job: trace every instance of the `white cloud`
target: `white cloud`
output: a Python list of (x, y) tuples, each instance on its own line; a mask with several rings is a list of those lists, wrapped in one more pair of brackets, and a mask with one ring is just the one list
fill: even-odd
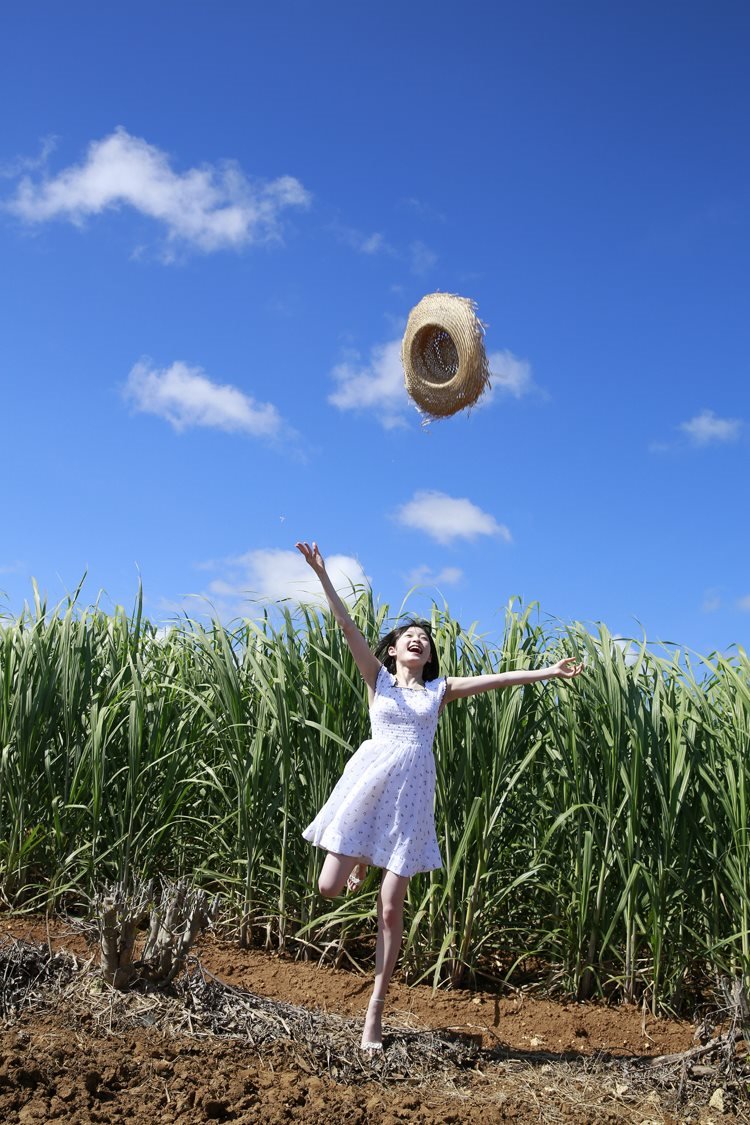
[(201, 367), (191, 367), (178, 360), (166, 369), (153, 368), (145, 361), (140, 361), (131, 370), (123, 393), (138, 411), (154, 414), (165, 419), (178, 431), (195, 426), (213, 427), (231, 432), (241, 432), (260, 437), (278, 437), (283, 427), (281, 416), (272, 404), (257, 402), (234, 386), (217, 384), (208, 379)]
[(421, 565), (410, 572), (406, 579), (409, 586), (439, 586), (456, 584), (462, 579), (463, 573), (460, 568), (448, 566), (436, 572), (427, 565)]
[(750, 594), (748, 594), (738, 599), (737, 604), (739, 609), (745, 612), (750, 612)]
[(712, 588), (705, 591), (702, 607), (702, 611), (708, 613), (717, 611), (721, 606), (721, 602), (720, 591), (716, 588)]
[[(337, 387), (328, 397), (328, 401), (340, 410), (372, 412), (386, 429), (404, 426), (414, 410), (414, 405), (406, 393), (401, 355), (401, 338), (371, 347), (369, 361), (364, 362), (356, 352), (333, 368), (330, 373)], [(478, 409), (490, 405), (498, 393), (508, 395), (518, 399), (532, 392), (541, 393), (534, 381), (530, 362), (515, 355), (508, 349), (490, 353), (488, 357), (491, 377), (491, 384), (475, 405)], [(397, 330), (404, 326), (400, 323), (393, 326)], [(336, 228), (340, 232), (346, 228)]]
[[(414, 413), (414, 405), (406, 393), (401, 355), (401, 338), (375, 346), (371, 349), (369, 361), (363, 363), (357, 354), (335, 366), (330, 373), (338, 387), (328, 396), (328, 401), (339, 409), (360, 412), (371, 411), (385, 428), (389, 429), (405, 425), (409, 416)], [(505, 393), (517, 398), (536, 390), (529, 361), (517, 357), (507, 350), (493, 353), (488, 356), (491, 374), (491, 386), (478, 400), (476, 407), (482, 408), (490, 404), (497, 393)]]
[(369, 363), (362, 365), (354, 361), (345, 361), (332, 369), (331, 376), (339, 386), (328, 398), (329, 402), (341, 410), (372, 411), (385, 428), (392, 428), (405, 424), (405, 415), (410, 409), (410, 402), (405, 390), (403, 368), (401, 362), (401, 340), (394, 340), (372, 348)]
[[(296, 603), (320, 606), (327, 604), (318, 579), (297, 549), (257, 549), (215, 564), (222, 573), (211, 582), (206, 596), (213, 602), (219, 600), (236, 613), (249, 611), (252, 602), (290, 600)], [(361, 565), (355, 558), (345, 555), (326, 556), (326, 569), (335, 589), (344, 600), (352, 598), (363, 587), (369, 589), (370, 583)]]
[(437, 491), (419, 491), (395, 513), (397, 520), (402, 524), (425, 532), (440, 543), (446, 544), (457, 538), (474, 539), (481, 535), (499, 535), (507, 542), (511, 542), (511, 534), (507, 527), (498, 523), (493, 516), (485, 512), (466, 498), (454, 498)]
[(531, 365), (527, 360), (518, 358), (508, 350), (490, 353), (488, 357), (491, 376), (492, 391), (500, 390), (517, 398), (529, 393), (534, 387)]
[(704, 410), (689, 421), (681, 424), (680, 429), (687, 434), (693, 444), (700, 446), (716, 443), (731, 442), (738, 438), (742, 424), (741, 419), (724, 419), (717, 417), (712, 410)]
[(165, 225), (170, 242), (182, 242), (205, 251), (243, 246), (280, 237), (280, 215), (285, 208), (309, 205), (310, 196), (298, 180), (288, 175), (266, 182), (249, 180), (235, 162), (228, 161), (216, 166), (208, 164), (179, 173), (172, 170), (167, 153), (118, 127), (112, 134), (90, 144), (84, 163), (68, 167), (54, 177), (35, 182), (28, 175), (20, 182), (15, 197), (6, 205), (9, 210), (32, 224), (63, 217), (80, 226), (86, 217), (126, 205)]

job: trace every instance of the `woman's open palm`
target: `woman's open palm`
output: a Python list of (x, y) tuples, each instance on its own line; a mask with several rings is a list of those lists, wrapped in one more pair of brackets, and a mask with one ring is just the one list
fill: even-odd
[(316, 542), (313, 541), (312, 546), (306, 542), (298, 542), (294, 545), (302, 554), (305, 560), (318, 575), (325, 573), (325, 562)]
[(554, 676), (562, 678), (572, 678), (580, 674), (583, 669), (583, 663), (578, 663), (574, 657), (568, 657), (562, 659), (552, 666)]

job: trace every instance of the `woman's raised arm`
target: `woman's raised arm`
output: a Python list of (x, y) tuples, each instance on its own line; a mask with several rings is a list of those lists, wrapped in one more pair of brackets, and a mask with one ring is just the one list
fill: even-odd
[(333, 616), (342, 630), (356, 664), (366, 683), (372, 699), (377, 678), (381, 665), (370, 649), (364, 637), (349, 614), (343, 602), (334, 588), (327, 573), (324, 560), (316, 542), (311, 545), (306, 542), (296, 542), (296, 546), (319, 579)]
[(464, 677), (448, 677), (443, 706), (453, 700), (492, 690), (532, 683), (551, 678), (561, 678), (570, 679), (580, 674), (584, 664), (576, 662), (575, 658), (569, 657), (561, 660), (552, 665), (537, 670), (523, 670), (492, 674)]

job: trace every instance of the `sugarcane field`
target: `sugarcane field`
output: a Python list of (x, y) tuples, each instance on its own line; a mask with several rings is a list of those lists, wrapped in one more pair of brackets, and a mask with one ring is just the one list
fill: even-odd
[[(155, 1112), (169, 1120), (317, 1121), (334, 1112), (347, 1121), (676, 1121), (742, 1120), (746, 1110), (747, 942), (743, 795), (748, 788), (747, 749), (735, 740), (750, 716), (747, 657), (713, 658), (698, 666), (571, 625), (549, 632), (530, 609), (508, 605), (503, 643), (494, 649), (435, 608), (433, 632), (448, 673), (537, 664), (541, 654), (561, 647), (586, 661), (586, 677), (538, 691), (476, 696), (469, 725), (460, 711), (446, 713), (436, 739), (438, 832), (448, 861), (445, 870), (411, 880), (406, 908), (404, 950), (386, 1013), (383, 1056), (365, 1057), (357, 1046), (374, 948), (374, 879), (354, 893), (329, 903), (315, 892), (315, 858), (299, 834), (363, 730), (352, 657), (330, 619), (309, 611), (228, 628), (186, 623), (164, 635), (139, 614), (67, 605), (52, 613), (40, 602), (36, 615), (2, 629), (2, 758), (0, 762), (2, 1057), (0, 1104), (7, 1120), (119, 1121)], [(389, 612), (363, 593), (353, 609), (364, 633), (377, 636)]]

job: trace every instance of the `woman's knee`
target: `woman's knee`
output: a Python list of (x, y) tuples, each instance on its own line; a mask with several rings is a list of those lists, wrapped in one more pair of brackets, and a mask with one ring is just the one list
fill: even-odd
[(378, 913), (381, 926), (386, 930), (401, 933), (403, 925), (404, 902), (409, 881), (407, 877), (397, 876), (389, 870), (384, 876), (381, 886), (378, 905)]
[(346, 881), (350, 864), (348, 857), (340, 856), (334, 853), (327, 853), (319, 876), (318, 887), (321, 896), (330, 899), (337, 897), (342, 891)]
[(333, 899), (340, 893), (342, 888), (329, 876), (322, 872), (318, 882), (318, 888), (321, 896), (328, 899)]
[(386, 901), (381, 903), (380, 913), (380, 917), (383, 928), (390, 931), (401, 932), (403, 925), (403, 903), (391, 903)]

